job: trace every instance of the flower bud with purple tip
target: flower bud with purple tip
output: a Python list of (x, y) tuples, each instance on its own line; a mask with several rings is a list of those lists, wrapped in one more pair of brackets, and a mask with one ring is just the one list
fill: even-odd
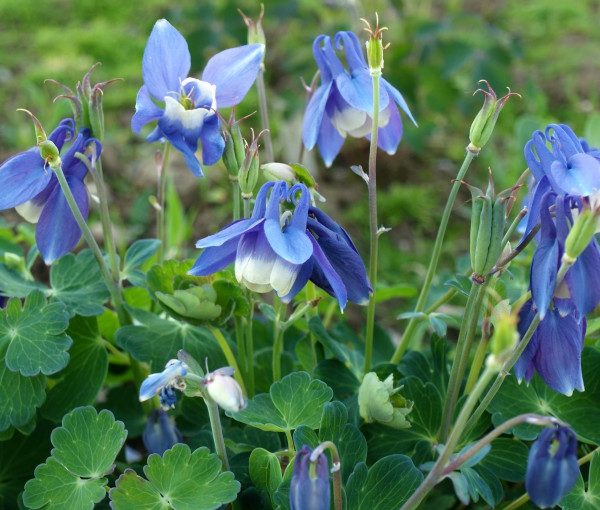
[(220, 407), (226, 411), (233, 412), (238, 412), (246, 407), (246, 402), (241, 388), (237, 381), (233, 378), (234, 369), (231, 367), (223, 367), (212, 372), (206, 375), (204, 379), (204, 384), (209, 395)]
[(152, 411), (148, 418), (146, 426), (142, 437), (144, 445), (149, 454), (155, 453), (161, 455), (176, 444), (182, 442), (182, 436), (175, 424), (173, 419), (162, 409)]
[(577, 460), (577, 443), (575, 433), (568, 427), (546, 428), (532, 445), (529, 453), (525, 485), (528, 493), (532, 501), (542, 508), (551, 507), (557, 504), (573, 487), (579, 475), (579, 468)]
[(311, 461), (312, 450), (308, 446), (304, 445), (297, 453), (290, 488), (290, 506), (291, 510), (329, 510), (330, 506), (330, 488), (328, 464), (327, 458), (323, 453), (319, 454), (315, 460)]

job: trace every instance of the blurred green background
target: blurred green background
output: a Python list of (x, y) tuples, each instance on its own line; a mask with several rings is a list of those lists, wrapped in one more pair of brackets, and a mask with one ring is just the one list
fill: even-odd
[[(297, 162), (305, 95), (300, 78), (310, 81), (315, 70), (311, 47), (314, 36), (344, 29), (362, 30), (361, 17), (372, 18), (376, 10), (387, 27), (386, 40), (392, 43), (385, 56), (384, 76), (403, 92), (420, 126), (405, 125), (405, 138), (396, 156), (379, 155), (380, 222), (393, 230), (383, 237), (380, 260), (382, 284), (397, 285), (392, 294), (405, 300), (392, 301), (393, 310), (404, 309), (424, 273), (430, 246), (449, 187), (463, 156), (470, 124), (482, 102), (482, 95), (472, 96), (479, 79), (488, 79), (500, 95), (509, 87), (524, 97), (511, 100), (502, 113), (492, 141), (473, 166), (466, 180), (475, 185), (483, 185), (489, 166), (502, 186), (510, 186), (524, 169), (522, 146), (533, 131), (552, 121), (567, 122), (594, 144), (600, 144), (599, 90), (600, 4), (597, 0), (494, 0), (480, 1), (266, 0), (264, 26), (267, 37), (266, 75), (276, 159), (285, 162)], [(124, 78), (105, 93), (107, 135), (104, 158), (121, 249), (135, 238), (153, 235), (154, 214), (147, 198), (157, 189), (153, 155), (157, 149), (131, 133), (129, 124), (141, 78), (141, 59), (147, 36), (157, 18), (166, 17), (186, 36), (192, 56), (192, 70), (199, 73), (209, 57), (219, 50), (246, 42), (246, 29), (236, 9), (254, 18), (259, 13), (259, 3), (251, 0), (147, 0), (143, 2), (116, 0), (0, 0), (0, 160), (33, 144), (31, 123), (15, 108), (29, 108), (49, 127), (70, 111), (65, 101), (51, 102), (60, 91), (43, 81), (50, 77), (71, 86), (97, 61), (103, 64), (95, 74), (96, 79)], [(177, 155), (171, 168), (175, 186), (170, 217), (171, 255), (193, 256), (193, 241), (223, 225), (229, 219), (229, 188), (223, 167), (208, 168), (206, 179), (195, 182)], [(319, 190), (327, 199), (326, 209), (351, 231), (366, 258), (368, 226), (365, 183), (348, 169), (352, 164), (367, 166), (368, 142), (349, 139), (332, 168), (326, 170), (314, 152), (303, 160), (319, 181)], [(453, 217), (442, 263), (447, 272), (454, 270), (466, 250), (469, 209), (466, 191)], [(257, 110), (256, 95), (253, 90), (242, 106), (240, 115)], [(245, 123), (247, 129), (260, 126), (256, 116)]]

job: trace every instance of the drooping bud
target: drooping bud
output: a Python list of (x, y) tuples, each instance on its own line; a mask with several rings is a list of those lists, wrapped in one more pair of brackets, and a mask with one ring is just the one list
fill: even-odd
[(312, 450), (305, 444), (298, 452), (295, 457), (293, 474), (290, 486), (289, 498), (291, 510), (329, 510), (331, 497), (327, 456), (323, 453), (319, 454), (315, 461), (311, 461), (311, 456)]
[(481, 284), (485, 281), (486, 276), (495, 265), (502, 252), (502, 243), (506, 222), (506, 199), (512, 188), (496, 195), (491, 172), (489, 184), (485, 193), (478, 188), (468, 185), (472, 196), (472, 212), (470, 236), (470, 256), (473, 273), (472, 280)]
[(517, 331), (517, 317), (510, 313), (510, 309), (505, 309), (501, 308), (493, 315), (492, 319), (494, 326), (494, 331), (490, 343), (492, 354), (497, 357), (501, 357), (507, 353), (512, 351), (519, 339), (519, 335)]
[(393, 388), (393, 374), (391, 374), (382, 382), (374, 371), (365, 375), (361, 384), (358, 395), (359, 411), (362, 418), (368, 423), (378, 422), (397, 429), (409, 428), (410, 424), (405, 417), (411, 412), (413, 406), (412, 402), (405, 399), (400, 393), (401, 387)]
[(557, 427), (543, 429), (538, 438), (532, 445), (529, 452), (525, 483), (526, 489), (532, 501), (541, 508), (553, 507), (573, 488), (580, 474), (577, 458), (577, 441), (574, 432), (568, 427)]
[(598, 227), (598, 220), (599, 210), (591, 210), (586, 208), (579, 214), (570, 230), (565, 242), (565, 248), (563, 257), (567, 262), (574, 263), (575, 261), (587, 247), (593, 239)]
[(272, 162), (261, 165), (261, 169), (263, 173), (268, 180), (277, 181), (285, 181), (289, 183), (293, 183), (296, 179), (296, 175), (293, 167), (287, 164), (275, 162)]
[(370, 23), (366, 20), (362, 20), (366, 25), (365, 31), (370, 35), (366, 43), (367, 55), (367, 60), (371, 75), (381, 75), (384, 64), (384, 50), (388, 47), (383, 45), (382, 36), (383, 31), (387, 30), (387, 27), (380, 27), (378, 15), (376, 12), (376, 24), (374, 29), (372, 29)]
[[(263, 28), (264, 8), (264, 4), (261, 3), (261, 8), (259, 16), (256, 21), (245, 15), (242, 11), (238, 9), (238, 11), (242, 17), (244, 22), (248, 29), (248, 44), (261, 44), (265, 45), (266, 41), (265, 34)], [(263, 54), (263, 61), (264, 59), (264, 52)]]
[(161, 455), (167, 450), (171, 448), (176, 444), (182, 442), (183, 439), (173, 420), (162, 408), (158, 410), (153, 410), (147, 419), (147, 423), (142, 437), (145, 448), (150, 455), (154, 453)]
[(500, 112), (510, 97), (514, 95), (521, 97), (520, 94), (512, 92), (508, 88), (508, 93), (499, 99), (487, 80), (480, 80), (479, 83), (484, 83), (489, 90), (477, 89), (474, 94), (481, 91), (484, 95), (484, 103), (481, 109), (476, 116), (471, 126), (469, 136), (470, 142), (468, 150), (474, 153), (478, 153), (486, 144), (489, 140), (491, 136), (499, 116)]
[(204, 379), (204, 385), (210, 397), (223, 409), (230, 412), (238, 412), (246, 407), (246, 402), (241, 388), (237, 381), (233, 378), (234, 370), (232, 367), (224, 367), (207, 374)]

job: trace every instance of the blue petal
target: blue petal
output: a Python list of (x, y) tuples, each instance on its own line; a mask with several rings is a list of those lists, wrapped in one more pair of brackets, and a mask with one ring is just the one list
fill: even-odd
[(267, 196), (270, 190), (277, 184), (273, 181), (269, 181), (261, 186), (256, 199), (251, 218), (256, 220), (265, 216), (266, 210)]
[(150, 122), (157, 120), (163, 115), (164, 111), (153, 102), (146, 86), (142, 86), (138, 92), (136, 99), (135, 112), (131, 120), (131, 128), (135, 133), (139, 133), (143, 126)]
[(75, 131), (75, 123), (73, 119), (69, 118), (66, 118), (61, 120), (58, 126), (52, 131), (48, 137), (57, 147), (60, 151), (66, 141), (70, 140), (73, 136)]
[(525, 147), (525, 158), (536, 179), (539, 179), (538, 175), (546, 174), (551, 165), (556, 159), (555, 155), (550, 150), (547, 145), (545, 134), (538, 130), (533, 133), (530, 143), (527, 143)]
[[(324, 85), (332, 81), (332, 73), (323, 49), (323, 43), (327, 41), (331, 44), (329, 36), (321, 34), (314, 39), (313, 44), (313, 55), (319, 69), (321, 83)], [(343, 69), (340, 61), (339, 67)]]
[(30, 200), (43, 191), (50, 181), (52, 174), (51, 169), (45, 168), (45, 164), (41, 156), (38, 148), (35, 147), (12, 157), (0, 166), (0, 188), (2, 191), (0, 194), (0, 210), (9, 209), (21, 204)]
[(306, 108), (304, 116), (302, 138), (303, 136), (303, 142), (307, 149), (311, 150), (316, 144), (322, 124), (327, 102), (328, 101), (333, 83), (330, 81), (321, 85), (312, 96)]
[(562, 192), (566, 194), (585, 196), (589, 196), (600, 189), (600, 162), (592, 156), (583, 153), (579, 153), (569, 157), (567, 166), (561, 161), (555, 161), (550, 165), (548, 174), (555, 186)]
[[(49, 264), (67, 253), (76, 246), (82, 236), (81, 231), (65, 198), (60, 186), (56, 186), (46, 203), (43, 209), (36, 228), (36, 243), (45, 262)], [(84, 183), (76, 177), (67, 177), (67, 182), (84, 219), (87, 219), (89, 211), (88, 193)]]
[(337, 274), (341, 279), (346, 290), (348, 299), (352, 302), (363, 305), (368, 303), (372, 290), (363, 261), (352, 245), (348, 244), (343, 236), (332, 231), (310, 218), (308, 226), (309, 230), (316, 234), (317, 242), (322, 251)]
[(235, 260), (238, 243), (238, 238), (234, 237), (220, 246), (212, 246), (205, 248), (201, 255), (197, 259), (193, 266), (188, 272), (188, 274), (199, 276), (208, 276), (233, 263)]
[(341, 136), (337, 129), (333, 125), (328, 117), (324, 116), (321, 125), (317, 142), (317, 147), (326, 166), (330, 167), (341, 149), (343, 145), (345, 138)]
[(77, 153), (84, 154), (86, 150), (92, 143), (95, 144), (96, 156), (99, 157), (101, 153), (102, 147), (100, 143), (94, 138), (90, 138), (90, 131), (87, 129), (81, 129), (66, 153), (62, 157), (62, 167), (66, 177), (72, 176), (77, 178), (83, 180), (87, 174), (89, 168), (77, 157)]
[(252, 44), (225, 50), (212, 57), (208, 62), (202, 74), (202, 80), (216, 85), (216, 95), (218, 108), (234, 106), (241, 102), (255, 81), (261, 65), (265, 49), (263, 44)]
[(575, 263), (567, 272), (565, 280), (569, 288), (572, 299), (581, 315), (586, 315), (595, 309), (600, 301), (600, 250), (597, 243), (594, 239), (577, 259)]
[(143, 442), (146, 449), (149, 454), (156, 454), (161, 455), (167, 450), (171, 448), (176, 444), (182, 442), (183, 439), (174, 422), (164, 410), (160, 409), (158, 410), (153, 410), (147, 419), (147, 423), (142, 436)]
[(352, 31), (339, 31), (335, 37), (335, 43), (338, 50), (344, 49), (345, 53), (346, 61), (347, 62), (351, 72), (362, 70), (368, 70), (368, 66), (363, 54), (363, 49), (357, 36)]
[(585, 325), (573, 313), (563, 317), (556, 309), (549, 312), (538, 327), (539, 343), (533, 362), (538, 372), (547, 385), (554, 390), (568, 396), (572, 394), (574, 389), (583, 391), (584, 387), (581, 368), (581, 355), (585, 333)]
[(140, 401), (148, 400), (161, 391), (165, 386), (173, 384), (177, 379), (177, 378), (185, 376), (187, 372), (187, 368), (185, 364), (178, 360), (170, 360), (162, 372), (150, 374), (142, 383), (140, 387), (139, 398)]
[(536, 183), (529, 196), (529, 199), (527, 205), (526, 225), (521, 242), (528, 236), (531, 231), (540, 221), (541, 202), (551, 189), (551, 187), (548, 179), (544, 176), (540, 181)]
[(381, 82), (385, 88), (387, 92), (392, 98), (395, 103), (400, 107), (413, 123), (416, 127), (418, 125), (412, 114), (405, 100), (400, 92), (392, 85), (388, 81), (381, 77)]
[(533, 257), (530, 277), (533, 300), (543, 320), (553, 295), (555, 286), (559, 260), (559, 245), (556, 236), (556, 228), (548, 208), (550, 196), (546, 194), (546, 198), (542, 200), (541, 215), (541, 219), (540, 242)]
[(220, 130), (220, 123), (217, 115), (212, 115), (206, 119), (203, 126), (200, 134), (200, 138), (202, 143), (202, 160), (205, 165), (213, 165), (219, 161), (223, 154), (225, 146), (225, 142)]
[(551, 143), (557, 156), (559, 154), (567, 160), (571, 157), (576, 154), (584, 152), (583, 146), (578, 138), (570, 127), (564, 124), (549, 124), (545, 130), (545, 136)]
[[(390, 117), (388, 123), (384, 126), (378, 128), (378, 147), (390, 155), (394, 155), (402, 138), (403, 130), (402, 121), (397, 107), (393, 102), (388, 107), (390, 110)], [(370, 140), (370, 135), (368, 135), (366, 139)]]
[(213, 246), (221, 246), (228, 241), (239, 238), (243, 234), (249, 231), (255, 230), (260, 225), (264, 222), (264, 218), (254, 219), (247, 219), (239, 220), (229, 225), (219, 232), (201, 239), (196, 242), (196, 248), (205, 248)]
[[(341, 73), (336, 76), (335, 81), (338, 91), (346, 102), (352, 107), (365, 112), (371, 115), (373, 111), (373, 82), (369, 71), (365, 69), (363, 70), (356, 70), (351, 76), (346, 73)], [(382, 111), (389, 105), (389, 96), (387, 90), (382, 81), (380, 84), (379, 110)]]
[[(535, 368), (533, 362), (533, 360), (538, 348), (539, 340), (536, 329), (524, 351), (515, 364), (513, 369), (519, 383), (523, 380), (529, 382), (533, 376)], [(523, 305), (519, 313), (518, 331), (521, 338), (524, 336), (532, 321), (535, 314), (531, 299)]]
[(316, 285), (324, 290), (337, 299), (341, 312), (345, 309), (348, 300), (348, 296), (346, 288), (340, 276), (333, 267), (313, 236), (309, 234), (309, 238), (313, 245), (313, 258), (314, 262), (312, 274), (310, 278)]
[(312, 257), (304, 263), (301, 267), (299, 271), (295, 281), (289, 293), (285, 296), (281, 297), (282, 302), (287, 303), (291, 302), (296, 295), (303, 289), (309, 280), (313, 271), (314, 261), (314, 257)]
[(188, 75), (191, 63), (188, 46), (182, 35), (164, 18), (156, 22), (147, 42), (142, 63), (144, 83), (152, 96), (157, 99), (161, 100), (170, 92), (179, 92), (180, 84)]

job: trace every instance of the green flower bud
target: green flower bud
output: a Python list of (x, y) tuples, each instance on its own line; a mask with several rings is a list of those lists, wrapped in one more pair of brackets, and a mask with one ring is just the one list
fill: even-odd
[(478, 153), (486, 144), (489, 140), (492, 134), (501, 110), (512, 95), (521, 97), (518, 93), (514, 93), (510, 91), (504, 96), (499, 99), (494, 91), (486, 80), (480, 80), (479, 84), (484, 82), (488, 90), (479, 89), (474, 92), (482, 92), (484, 95), (484, 103), (481, 109), (476, 116), (471, 126), (469, 135), (470, 143), (468, 149), (472, 152)]
[(240, 190), (243, 198), (250, 198), (253, 196), (254, 190), (258, 181), (260, 166), (259, 162), (258, 149), (259, 134), (246, 149), (246, 152), (243, 165), (238, 176)]
[(470, 238), (470, 255), (474, 281), (483, 283), (486, 276), (495, 265), (502, 253), (501, 244), (504, 233), (506, 221), (506, 191), (496, 196), (494, 191), (493, 182), (490, 174), (490, 183), (485, 193), (481, 190), (469, 185), (472, 196), (472, 212)]
[(366, 30), (369, 34), (369, 38), (366, 43), (367, 55), (367, 60), (370, 70), (371, 75), (381, 75), (384, 64), (384, 50), (388, 47), (383, 45), (382, 36), (383, 31), (388, 29), (385, 27), (380, 27), (377, 12), (376, 15), (376, 22), (375, 29), (371, 29), (369, 22), (363, 19), (362, 21), (367, 25)]
[(598, 211), (594, 210), (586, 209), (579, 214), (570, 230), (565, 242), (565, 249), (563, 257), (568, 261), (574, 263), (575, 261), (587, 247), (594, 237), (598, 227)]
[[(261, 4), (261, 8), (259, 16), (256, 21), (245, 15), (242, 11), (238, 9), (238, 11), (242, 17), (245, 23), (248, 28), (248, 44), (261, 44), (265, 45), (266, 39), (262, 24), (264, 16), (264, 6), (265, 5)], [(264, 59), (264, 53), (263, 55), (263, 61)]]
[(407, 400), (399, 393), (402, 388), (393, 388), (393, 375), (391, 374), (382, 382), (374, 371), (365, 375), (359, 389), (358, 399), (360, 416), (368, 423), (378, 422), (394, 428), (399, 429), (409, 428), (410, 424), (405, 417), (411, 412), (413, 406), (412, 402)]
[(195, 324), (201, 324), (215, 320), (221, 315), (221, 306), (214, 303), (217, 299), (217, 295), (214, 289), (209, 285), (203, 285), (198, 287), (193, 287), (182, 290), (176, 290), (171, 294), (156, 291), (155, 295), (161, 304), (170, 314), (179, 319), (185, 320)]
[(497, 357), (501, 357), (512, 350), (520, 338), (517, 331), (517, 322), (516, 317), (509, 312), (503, 311), (494, 318), (494, 331), (490, 343), (492, 354)]
[(291, 184), (296, 178), (296, 174), (293, 167), (289, 165), (282, 163), (272, 162), (261, 165), (261, 169), (266, 178), (270, 180), (277, 181), (283, 180)]

